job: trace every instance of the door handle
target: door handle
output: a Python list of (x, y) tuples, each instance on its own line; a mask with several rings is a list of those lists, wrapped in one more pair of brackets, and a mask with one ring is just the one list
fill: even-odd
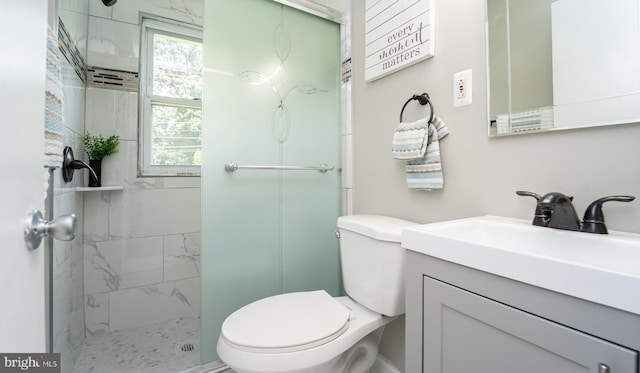
[(38, 249), (43, 237), (52, 237), (57, 240), (70, 241), (74, 239), (76, 235), (77, 221), (75, 214), (71, 214), (63, 215), (50, 221), (44, 220), (42, 213), (38, 210), (33, 210), (27, 215), (24, 233), (26, 247), (31, 250)]

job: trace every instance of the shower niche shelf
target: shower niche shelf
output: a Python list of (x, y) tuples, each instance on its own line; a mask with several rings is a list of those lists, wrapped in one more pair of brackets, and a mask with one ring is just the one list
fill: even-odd
[(112, 186), (91, 187), (76, 187), (75, 191), (78, 192), (88, 192), (107, 191), (113, 191), (122, 190), (125, 188), (121, 185), (114, 185)]

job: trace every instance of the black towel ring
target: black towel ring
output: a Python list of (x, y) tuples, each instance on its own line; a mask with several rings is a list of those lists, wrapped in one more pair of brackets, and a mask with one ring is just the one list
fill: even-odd
[(421, 104), (419, 105), (424, 105), (428, 104), (430, 109), (430, 115), (429, 122), (430, 124), (433, 120), (434, 112), (432, 103), (431, 103), (429, 95), (427, 93), (423, 93), (420, 95), (413, 95), (403, 106), (401, 110), (400, 117), (400, 122), (404, 121), (403, 120), (403, 114), (404, 110), (408, 103), (412, 101), (412, 100), (416, 100)]

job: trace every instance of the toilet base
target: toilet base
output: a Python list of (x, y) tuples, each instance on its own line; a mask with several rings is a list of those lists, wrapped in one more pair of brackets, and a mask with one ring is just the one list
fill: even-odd
[(267, 353), (244, 351), (234, 348), (225, 342), (223, 337), (219, 338), (217, 348), (218, 355), (223, 362), (238, 373), (320, 373), (324, 372), (339, 373), (344, 372), (363, 373), (368, 371), (375, 362), (378, 349), (378, 344), (386, 324), (395, 319), (395, 317), (385, 317), (370, 310), (347, 297), (334, 298), (351, 311), (352, 318), (348, 330), (332, 341), (310, 349), (287, 353)]
[(377, 356), (379, 342), (384, 330), (384, 325), (378, 329), (365, 337), (344, 353), (339, 357), (338, 361), (325, 372), (329, 373), (368, 373), (370, 369), (375, 363)]

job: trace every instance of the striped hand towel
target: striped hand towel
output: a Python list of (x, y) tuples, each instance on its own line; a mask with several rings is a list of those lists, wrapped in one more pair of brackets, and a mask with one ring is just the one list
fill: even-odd
[(46, 62), (45, 105), (45, 114), (44, 133), (45, 139), (44, 158), (44, 167), (62, 167), (63, 138), (63, 95), (61, 69), (58, 56), (58, 44), (56, 35), (50, 27), (48, 33)]
[(424, 118), (412, 123), (400, 123), (400, 124), (394, 133), (392, 145), (392, 154), (395, 159), (404, 160), (412, 160), (422, 158), (425, 154), (427, 146), (427, 138), (429, 122), (429, 118)]
[(449, 134), (446, 124), (439, 117), (434, 117), (433, 121), (428, 128), (428, 139), (426, 149), (426, 154), (421, 159), (409, 160), (406, 163), (406, 170), (407, 184), (410, 189), (423, 190), (443, 189), (444, 185), (441, 159), (439, 141)]

